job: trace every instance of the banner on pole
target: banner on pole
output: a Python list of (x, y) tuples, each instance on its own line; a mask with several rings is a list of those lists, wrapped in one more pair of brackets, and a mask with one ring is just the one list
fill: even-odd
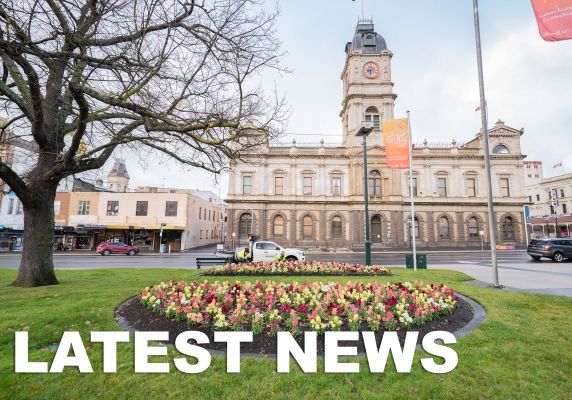
[(405, 169), (409, 168), (409, 135), (408, 118), (403, 119), (385, 120), (382, 124), (387, 163), (388, 168), (393, 169)]
[(572, 0), (531, 0), (532, 5), (537, 21), (541, 37), (547, 41), (556, 41), (572, 39)]

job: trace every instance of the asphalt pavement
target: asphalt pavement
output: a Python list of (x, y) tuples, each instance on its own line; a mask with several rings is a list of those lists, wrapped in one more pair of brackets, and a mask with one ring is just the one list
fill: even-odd
[[(557, 264), (549, 260), (533, 261), (523, 250), (515, 252), (498, 252), (499, 278), (501, 284), (513, 290), (523, 290), (539, 293), (556, 294), (572, 296), (572, 261)], [(113, 255), (105, 257), (87, 253), (54, 254), (55, 269), (135, 268), (175, 268), (196, 269), (196, 257), (211, 257), (215, 255), (211, 250), (200, 250), (195, 252), (166, 254), (140, 254), (136, 256)], [(463, 272), (475, 279), (475, 283), (485, 286), (491, 283), (492, 276), (491, 261), (488, 253), (477, 251), (469, 252), (427, 252), (428, 269), (447, 269)], [(338, 261), (357, 263), (364, 263), (364, 253), (313, 253), (307, 255), (307, 260)], [(396, 267), (405, 267), (405, 254), (398, 252), (372, 253), (372, 264)], [(18, 268), (20, 261), (20, 254), (0, 254), (0, 268)]]

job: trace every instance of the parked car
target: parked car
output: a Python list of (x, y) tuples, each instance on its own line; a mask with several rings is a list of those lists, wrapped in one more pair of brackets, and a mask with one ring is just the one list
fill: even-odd
[(135, 255), (139, 252), (139, 248), (135, 246), (131, 246), (121, 242), (103, 242), (97, 246), (96, 252), (104, 256), (112, 254), (125, 254), (129, 256)]
[[(303, 251), (299, 249), (282, 247), (271, 241), (252, 241), (249, 245), (249, 260), (256, 262), (261, 261), (266, 262), (270, 262), (274, 261), (276, 255), (277, 255), (284, 251), (286, 260), (291, 261), (305, 261), (305, 256)], [(234, 259), (238, 261), (237, 253), (244, 250), (244, 247), (235, 248)]]
[(543, 257), (552, 259), (555, 262), (559, 263), (566, 259), (572, 259), (572, 239), (558, 238), (550, 238), (548, 239), (534, 239), (530, 241), (527, 250), (527, 254), (531, 256), (534, 260), (538, 260)]

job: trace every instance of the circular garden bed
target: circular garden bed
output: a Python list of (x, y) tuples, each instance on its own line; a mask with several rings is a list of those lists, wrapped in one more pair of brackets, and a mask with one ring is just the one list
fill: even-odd
[[(277, 283), (272, 281), (256, 282), (207, 282), (169, 282), (147, 287), (139, 295), (123, 303), (117, 310), (117, 315), (132, 329), (143, 331), (169, 331), (172, 344), (179, 333), (188, 330), (202, 331), (210, 338), (210, 344), (204, 346), (212, 350), (225, 350), (226, 344), (213, 342), (214, 330), (254, 331), (254, 342), (242, 344), (242, 352), (258, 354), (276, 354), (276, 332), (287, 331), (292, 333), (300, 345), (304, 344), (304, 331), (318, 331), (318, 352), (323, 355), (324, 348), (323, 331), (374, 331), (379, 341), (384, 331), (397, 331), (402, 344), (407, 331), (419, 331), (418, 342), (429, 332), (439, 330), (453, 332), (466, 325), (473, 317), (472, 307), (452, 290), (442, 285), (426, 285), (406, 283), (391, 284), (369, 283), (330, 283), (308, 282)], [(365, 351), (361, 340), (358, 345), (358, 353)]]
[(293, 261), (276, 261), (273, 262), (229, 263), (223, 266), (215, 267), (204, 271), (202, 275), (211, 276), (298, 276), (311, 276), (315, 275), (324, 276), (385, 276), (390, 275), (390, 269), (382, 266), (368, 266), (357, 264), (334, 262), (306, 261), (305, 262)]

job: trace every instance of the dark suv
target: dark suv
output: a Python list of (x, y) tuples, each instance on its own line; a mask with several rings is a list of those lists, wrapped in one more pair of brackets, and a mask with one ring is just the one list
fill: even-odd
[(531, 256), (534, 260), (538, 260), (542, 257), (550, 258), (555, 262), (559, 263), (568, 258), (572, 258), (572, 239), (558, 238), (551, 238), (547, 239), (535, 239), (530, 241), (527, 250), (527, 254)]

